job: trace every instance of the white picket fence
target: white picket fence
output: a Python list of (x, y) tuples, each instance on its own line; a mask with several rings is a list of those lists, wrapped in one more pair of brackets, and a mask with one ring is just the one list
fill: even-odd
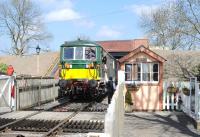
[[(189, 88), (190, 84), (189, 82), (164, 82), (163, 85), (163, 110), (173, 110), (171, 111), (176, 110), (180, 110), (180, 106), (179, 102), (180, 96), (182, 92), (182, 88), (185, 87)], [(174, 87), (178, 88), (178, 92), (174, 93), (170, 93), (167, 91), (168, 87), (172, 84)]]
[[(200, 119), (200, 83), (197, 83), (197, 79), (195, 78), (190, 78), (190, 82), (164, 82), (163, 87), (163, 110), (181, 110), (191, 117), (195, 119)], [(167, 92), (167, 88), (171, 85), (169, 84), (172, 84), (179, 89), (178, 92), (174, 93), (171, 93)], [(182, 90), (185, 86), (186, 87), (190, 90), (190, 95), (188, 96), (183, 93)], [(195, 88), (195, 94), (191, 94), (192, 90), (192, 87)]]

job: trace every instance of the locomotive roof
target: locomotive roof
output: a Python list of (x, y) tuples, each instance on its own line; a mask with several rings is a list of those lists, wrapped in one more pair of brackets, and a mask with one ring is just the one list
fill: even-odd
[(61, 47), (74, 46), (88, 46), (92, 47), (101, 46), (95, 42), (87, 40), (75, 40), (77, 41), (73, 41), (65, 42), (65, 43), (61, 45)]

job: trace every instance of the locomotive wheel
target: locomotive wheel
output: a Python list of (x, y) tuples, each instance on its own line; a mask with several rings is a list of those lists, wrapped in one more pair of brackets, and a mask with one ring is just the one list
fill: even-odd
[(64, 97), (65, 93), (65, 91), (63, 89), (59, 88), (58, 91), (58, 96), (59, 98)]

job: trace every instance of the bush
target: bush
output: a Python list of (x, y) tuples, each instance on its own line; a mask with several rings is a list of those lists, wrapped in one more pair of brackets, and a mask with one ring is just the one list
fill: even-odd
[(4, 63), (0, 63), (0, 72), (7, 73), (7, 67), (9, 67), (5, 64)]
[(125, 99), (125, 103), (130, 104), (128, 105), (133, 105), (132, 100), (131, 94), (129, 90), (126, 92)]

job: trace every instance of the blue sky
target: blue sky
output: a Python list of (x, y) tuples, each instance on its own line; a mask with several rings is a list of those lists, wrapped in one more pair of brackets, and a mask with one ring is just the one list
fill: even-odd
[[(162, 0), (103, 0), (43, 0), (33, 0), (40, 8), (42, 10), (45, 24), (47, 31), (51, 33), (53, 37), (51, 41), (47, 44), (51, 50), (55, 51), (59, 51), (59, 46), (66, 41), (75, 40), (79, 36), (83, 36), (95, 41), (98, 40), (105, 40), (128, 39), (145, 38), (145, 34), (139, 26), (139, 17), (142, 12), (148, 12), (153, 9), (159, 6), (162, 2)], [(9, 43), (5, 37), (0, 37), (1, 43), (1, 48), (9, 47)], [(45, 49), (46, 45), (40, 45)]]

